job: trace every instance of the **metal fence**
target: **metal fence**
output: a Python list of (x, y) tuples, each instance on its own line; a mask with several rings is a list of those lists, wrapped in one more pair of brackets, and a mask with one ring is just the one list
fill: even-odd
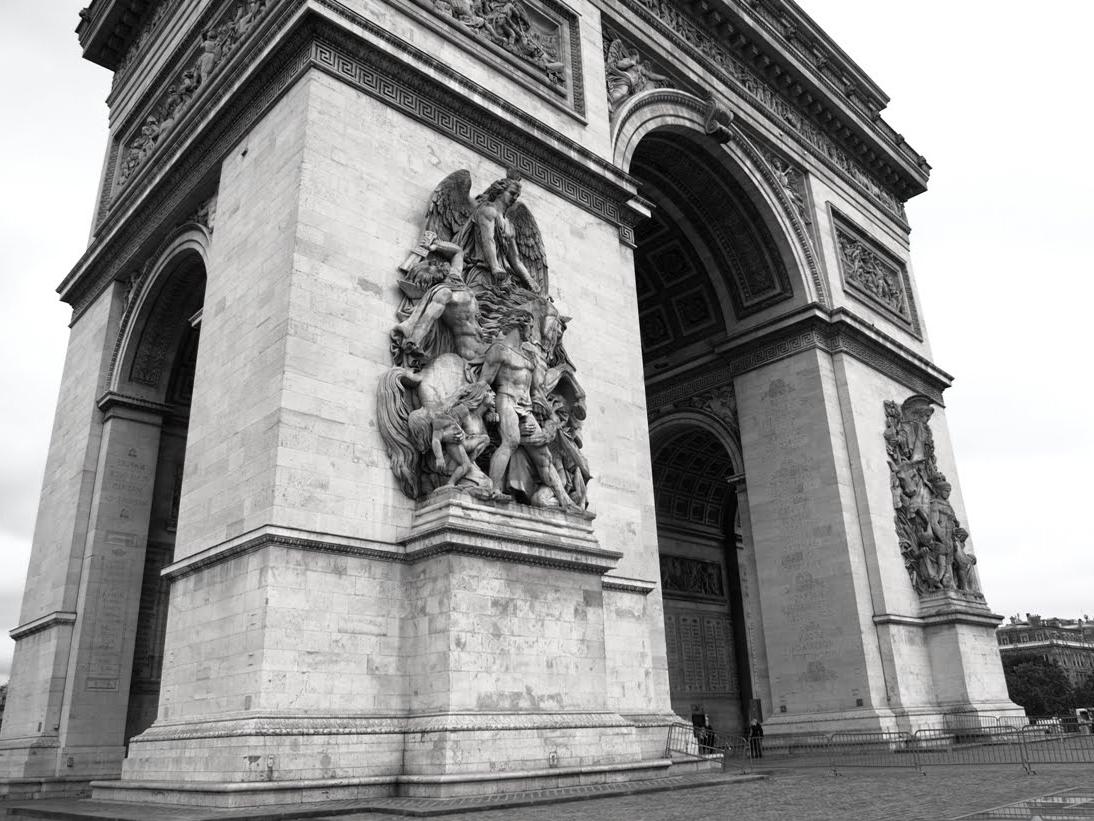
[(670, 728), (665, 754), (679, 758), (720, 760), (722, 768), (744, 770), (821, 767), (837, 773), (842, 769), (865, 768), (904, 768), (924, 774), (931, 767), (954, 767), (984, 765), (1012, 765), (1032, 774), (1039, 765), (1094, 764), (1094, 735), (1090, 726), (1061, 719), (1031, 719), (1023, 717), (971, 715), (948, 717), (942, 725), (905, 732), (851, 732), (800, 734), (771, 734), (761, 739), (748, 739), (681, 724)]

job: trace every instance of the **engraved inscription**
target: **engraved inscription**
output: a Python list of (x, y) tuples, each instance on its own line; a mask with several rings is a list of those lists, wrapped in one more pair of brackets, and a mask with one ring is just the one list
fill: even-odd
[(727, 615), (666, 614), (665, 621), (670, 687), (675, 697), (683, 695), (700, 695), (711, 696), (737, 693), (738, 685), (731, 643), (732, 637), (731, 623)]

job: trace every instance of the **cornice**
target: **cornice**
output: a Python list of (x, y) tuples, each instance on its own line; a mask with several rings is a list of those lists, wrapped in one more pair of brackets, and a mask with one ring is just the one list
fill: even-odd
[(813, 79), (835, 100), (841, 102), (855, 118), (857, 125), (883, 141), (896, 159), (910, 166), (909, 170), (926, 182), (931, 166), (879, 115), (889, 102), (889, 97), (845, 51), (793, 0), (750, 0), (737, 5), (754, 24), (756, 33), (763, 35), (783, 53), (793, 58), (806, 79)]
[(658, 582), (648, 580), (610, 575), (605, 575), (602, 579), (602, 589), (620, 592), (635, 593), (642, 595), (647, 595), (656, 588)]
[(778, 41), (814, 65), (820, 74), (832, 82), (844, 87), (851, 85), (854, 95), (875, 111), (883, 109), (891, 99), (808, 15), (794, 0), (752, 0), (740, 5), (743, 12)]
[(10, 630), (8, 635), (14, 640), (18, 640), (34, 633), (42, 631), (58, 625), (72, 625), (76, 620), (77, 613), (69, 611), (55, 611), (41, 617), (29, 621)]
[(1047, 639), (1036, 641), (1022, 642), (1011, 644), (999, 645), (1000, 652), (1020, 653), (1038, 649), (1056, 647), (1088, 651), (1094, 651), (1094, 643), (1090, 642), (1064, 639)]
[(437, 556), (455, 554), (598, 575), (613, 569), (623, 554), (600, 548), (587, 517), (547, 508), (535, 508), (515, 503), (502, 507), (480, 503), (459, 491), (443, 492), (419, 505), (410, 532), (397, 544), (267, 525), (220, 543), (169, 565), (162, 572), (163, 577), (174, 580), (253, 552), (272, 547), (280, 547), (346, 555), (379, 561), (414, 564)]
[[(270, 24), (242, 55), (270, 46), (259, 60), (235, 57), (217, 76), (216, 84), (200, 97), (109, 206), (96, 229), (96, 239), (57, 289), (78, 316), (110, 281), (123, 277), (159, 244), (166, 228), (192, 208), (205, 181), (212, 178), (226, 153), (280, 97), (311, 69), (325, 72), (506, 167), (517, 167), (525, 178), (612, 225), (621, 226), (629, 214), (626, 203), (635, 196), (636, 184), (626, 173), (415, 47), (333, 0), (314, 0), (303, 10), (283, 0), (269, 15)], [(141, 107), (132, 112), (132, 124), (142, 121), (147, 111)], [(182, 45), (176, 67), (193, 45)]]
[(694, 365), (677, 373), (658, 377), (647, 389), (647, 405), (651, 412), (696, 394), (731, 383), (736, 376), (804, 351), (819, 349), (831, 354), (845, 353), (916, 392), (929, 396), (937, 404), (942, 405), (942, 393), (952, 382), (952, 377), (925, 358), (841, 308), (827, 309), (818, 305), (809, 305), (794, 313), (731, 338), (719, 346), (711, 363), (697, 374)]
[(96, 404), (99, 409), (105, 413), (121, 409), (139, 412), (156, 416), (165, 416), (171, 413), (171, 407), (163, 403), (109, 390), (101, 395)]
[(989, 612), (977, 612), (970, 610), (954, 610), (946, 612), (940, 612), (918, 617), (887, 613), (874, 616), (872, 620), (875, 625), (892, 625), (925, 628), (955, 624), (988, 627), (994, 630), (1003, 617)]
[(165, 23), (179, 6), (182, 0), (159, 0), (141, 20), (137, 32), (132, 38), (123, 54), (113, 68), (114, 72), (111, 85), (111, 90), (107, 98), (107, 103), (112, 109), (118, 92), (133, 74), (136, 67), (143, 63), (145, 56), (151, 51), (149, 47), (155, 37), (161, 37), (166, 28)]
[(163, 0), (92, 0), (89, 6), (81, 11), (76, 31), (85, 59), (112, 70), (118, 65), (125, 56), (131, 44), (140, 33), (145, 14), (150, 8)]
[[(759, 99), (762, 108), (789, 109), (781, 126), (828, 161), (855, 171), (851, 166), (861, 165), (863, 170), (901, 202), (925, 191), (930, 167), (879, 115), (874, 106), (885, 97), (843, 53), (798, 9), (780, 0), (681, 0), (610, 0), (638, 17), (642, 25), (629, 27), (638, 33), (647, 28), (668, 39), (675, 52), (687, 56), (734, 88), (745, 87), (747, 97)], [(811, 27), (828, 45), (806, 62), (796, 39)], [(832, 60), (846, 67), (847, 83), (840, 87), (825, 72)], [(748, 86), (758, 84), (768, 87), (752, 91)], [(786, 20), (777, 26), (771, 20)], [(778, 101), (765, 100), (774, 94)], [(870, 104), (855, 106), (864, 99)], [(780, 15), (771, 10), (778, 5)]]
[(174, 562), (163, 569), (160, 574), (165, 578), (174, 580), (197, 572), (211, 566), (269, 547), (282, 547), (331, 553), (396, 562), (404, 560), (404, 555), (398, 546), (369, 540), (335, 537), (334, 535), (266, 525), (212, 546), (198, 553)]

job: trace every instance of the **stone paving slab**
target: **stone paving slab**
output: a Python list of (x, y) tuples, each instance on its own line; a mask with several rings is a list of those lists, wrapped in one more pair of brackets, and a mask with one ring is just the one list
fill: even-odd
[(295, 805), (281, 809), (271, 807), (231, 810), (99, 801), (87, 799), (49, 799), (0, 805), (0, 817), (15, 819), (54, 819), (58, 821), (179, 821), (289, 821), (304, 819), (345, 817), (374, 818), (424, 817), (497, 811), (543, 804), (578, 802), (594, 798), (629, 796), (653, 792), (665, 792), (713, 786), (725, 788), (731, 785), (761, 780), (766, 777), (758, 774), (726, 774), (718, 772), (607, 784), (598, 784), (489, 796), (436, 799), (412, 798), (381, 798), (324, 802), (307, 807)]
[(960, 817), (964, 821), (1005, 821), (1025, 819), (1048, 818), (1060, 821), (1086, 819), (1094, 819), (1094, 789), (1073, 788), (983, 811)]
[[(1040, 796), (1078, 786), (1094, 788), (1094, 768), (1088, 765), (1046, 768), (1038, 775), (1026, 775), (1020, 767), (969, 766), (951, 769), (929, 768), (924, 776), (910, 769), (854, 769), (834, 776), (829, 768), (771, 771), (768, 778), (758, 782), (708, 786), (676, 793), (657, 793), (586, 800), (564, 805), (541, 805), (490, 812), (472, 812), (448, 815), (444, 821), (655, 821), (946, 821), (1007, 803), (1033, 800)], [(395, 815), (372, 814), (341, 816), (337, 821), (394, 821)], [(1007, 816), (1030, 819), (1034, 816)]]
[[(612, 785), (545, 791), (487, 799), (378, 799), (371, 801), (339, 802), (303, 809), (206, 810), (82, 802), (79, 807), (100, 804), (96, 813), (71, 814), (75, 802), (37, 802), (27, 814), (8, 817), (65, 819), (69, 821), (276, 821), (309, 818), (315, 821), (393, 821), (411, 816), (444, 816), (447, 821), (702, 821), (946, 821), (959, 818), (1033, 819), (1036, 808), (1061, 804), (1052, 797), (1069, 791), (1094, 793), (1094, 769), (1090, 765), (1045, 767), (1037, 775), (1027, 775), (1016, 766), (931, 767), (922, 775), (912, 770), (855, 769), (836, 775), (825, 768), (769, 771), (765, 780), (749, 780), (718, 774), (660, 779), (663, 783), (637, 782), (609, 791)], [(1053, 817), (1070, 817), (1056, 812)]]

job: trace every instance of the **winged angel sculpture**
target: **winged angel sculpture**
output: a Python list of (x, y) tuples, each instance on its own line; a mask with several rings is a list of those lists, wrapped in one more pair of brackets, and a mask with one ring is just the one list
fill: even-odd
[(418, 500), (441, 486), (456, 486), (481, 499), (504, 503), (513, 499), (536, 506), (584, 512), (590, 471), (581, 449), (581, 424), (586, 415), (585, 399), (561, 340), (569, 318), (561, 315), (548, 295), (548, 269), (541, 232), (533, 215), (520, 200), (521, 179), (513, 170), (473, 198), (471, 172), (459, 169), (442, 180), (431, 196), (421, 241), (399, 268), (398, 284), (403, 298), (390, 339), (394, 366), (381, 378), (377, 391), (379, 429), (404, 494)]

